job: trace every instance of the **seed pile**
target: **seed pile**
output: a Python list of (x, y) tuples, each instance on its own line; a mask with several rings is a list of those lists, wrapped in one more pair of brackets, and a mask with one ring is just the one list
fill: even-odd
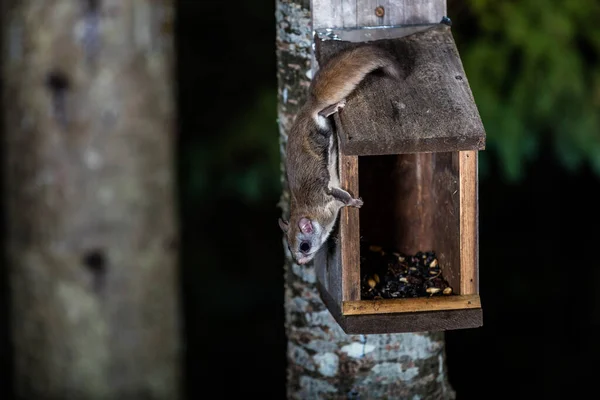
[(366, 300), (422, 297), (427, 296), (451, 295), (453, 292), (447, 281), (443, 278), (441, 268), (434, 252), (419, 252), (414, 255), (405, 255), (395, 251), (378, 246), (361, 243), (361, 299)]

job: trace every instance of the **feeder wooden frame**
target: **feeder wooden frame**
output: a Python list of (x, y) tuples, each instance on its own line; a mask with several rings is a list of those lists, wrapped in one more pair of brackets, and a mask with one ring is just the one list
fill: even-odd
[[(404, 75), (401, 83), (381, 74), (371, 74), (347, 100), (346, 107), (334, 116), (340, 152), (339, 163), (341, 186), (353, 195), (362, 197), (366, 204), (360, 209), (346, 207), (341, 210), (337, 226), (329, 241), (315, 257), (318, 285), (322, 299), (346, 333), (381, 333), (435, 331), (482, 326), (482, 312), (478, 282), (478, 151), (485, 148), (485, 133), (449, 27), (443, 24), (426, 25), (395, 28), (394, 37), (370, 42), (392, 52), (398, 59)], [(361, 300), (360, 242), (362, 236), (372, 244), (391, 246), (409, 255), (421, 251), (436, 251), (444, 275), (454, 290), (454, 295), (407, 299)], [(315, 40), (316, 59), (321, 65), (342, 49), (366, 43), (325, 39), (317, 33)]]

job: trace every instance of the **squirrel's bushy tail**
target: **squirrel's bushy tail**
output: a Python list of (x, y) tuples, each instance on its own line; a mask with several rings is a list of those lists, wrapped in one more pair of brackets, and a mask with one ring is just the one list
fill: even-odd
[(397, 79), (401, 78), (397, 62), (390, 53), (379, 47), (366, 45), (351, 49), (345, 50), (337, 54), (320, 68), (313, 79), (310, 91), (311, 99), (316, 113), (328, 106), (338, 103), (349, 95), (369, 73), (381, 68), (389, 75)]

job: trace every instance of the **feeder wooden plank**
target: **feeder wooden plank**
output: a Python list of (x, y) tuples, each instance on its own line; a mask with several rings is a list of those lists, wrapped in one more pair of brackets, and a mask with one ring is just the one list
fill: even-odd
[(479, 327), (483, 325), (482, 308), (471, 308), (473, 309), (450, 310), (396, 314), (392, 318), (388, 315), (357, 315), (345, 316), (342, 322), (342, 327), (347, 334), (370, 334), (416, 332), (426, 332), (441, 331)]
[[(340, 306), (323, 287), (320, 281), (316, 283), (324, 303), (345, 333), (350, 334), (369, 334), (415, 332), (440, 331), (480, 327), (483, 323), (482, 310), (479, 303), (472, 303), (479, 306), (471, 308), (425, 311), (406, 312), (390, 314), (366, 314), (344, 315)], [(473, 301), (478, 302), (479, 296), (475, 295)], [(386, 302), (396, 300), (385, 300)]]
[(342, 312), (343, 316), (354, 315), (402, 313), (464, 309), (477, 308), (481, 308), (481, 304), (479, 295), (473, 294), (471, 295), (456, 295), (414, 298), (398, 299), (369, 300), (351, 301), (344, 301), (342, 305)]
[(458, 151), (449, 153), (434, 153), (432, 181), (433, 203), (430, 211), (432, 222), (432, 231), (435, 236), (433, 251), (435, 251), (445, 279), (457, 294), (465, 294), (459, 291), (461, 287), (460, 230), (460, 191), (459, 162)]
[[(340, 213), (340, 228), (342, 251), (341, 257), (342, 265), (347, 266), (342, 271), (342, 300), (360, 300), (360, 248), (359, 209), (352, 207), (343, 207)], [(358, 157), (354, 156), (346, 156), (342, 154), (339, 159), (340, 171), (340, 179), (341, 187), (348, 191), (353, 197), (359, 197), (358, 166)]]
[[(344, 109), (334, 115), (342, 152), (347, 155), (372, 155), (469, 150), (482, 150), (485, 146), (485, 132), (449, 27), (442, 23), (425, 30), (395, 39), (376, 40), (369, 43), (385, 48), (397, 57), (403, 76), (401, 82), (377, 73), (370, 74), (348, 98)], [(315, 38), (317, 59), (321, 65), (342, 49), (361, 46), (366, 44)]]
[(341, 305), (342, 299), (342, 263), (341, 258), (342, 248), (340, 238), (339, 223), (334, 229), (325, 245), (323, 245), (314, 258), (314, 263), (316, 271), (317, 281), (320, 287), (320, 291), (327, 294), (332, 301)]
[[(446, 1), (413, 1), (409, 2), (400, 0), (369, 0), (365, 1), (329, 0), (310, 0), (314, 29), (322, 28), (345, 27), (351, 28), (381, 25), (416, 24), (429, 23), (433, 21), (439, 21), (446, 13)], [(381, 18), (376, 16), (374, 11), (377, 6), (383, 6), (386, 14)]]
[(472, 294), (478, 292), (478, 278), (477, 274), (478, 266), (478, 162), (478, 155), (476, 151), (463, 151), (459, 153), (460, 187), (460, 271), (462, 277), (461, 281), (460, 290), (460, 294)]
[(344, 316), (342, 315), (341, 308), (342, 302), (333, 297), (332, 292), (325, 288), (326, 282), (321, 280), (317, 280), (316, 285), (322, 300), (331, 314), (341, 327), (343, 328)]

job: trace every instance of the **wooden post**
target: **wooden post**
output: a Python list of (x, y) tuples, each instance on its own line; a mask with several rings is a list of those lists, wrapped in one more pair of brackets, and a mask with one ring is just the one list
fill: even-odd
[(5, 175), (8, 266), (11, 295), (12, 334), (16, 397), (24, 399), (176, 399), (180, 398), (177, 248), (177, 232), (173, 173), (174, 127), (172, 1), (135, 0), (121, 1), (17, 0), (2, 2), (4, 109), (4, 152), (1, 158)]
[[(286, 313), (286, 332), (288, 339), (288, 373), (287, 392), (290, 399), (346, 398), (351, 399), (407, 398), (454, 399), (454, 392), (448, 383), (445, 370), (443, 333), (364, 335), (346, 335), (323, 304), (315, 284), (316, 279), (314, 266), (296, 266), (287, 256), (285, 301)], [(298, 107), (304, 100), (313, 62), (311, 51), (313, 29), (328, 28), (349, 28), (382, 25), (433, 23), (440, 22), (446, 11), (445, 1), (424, 0), (416, 2), (390, 0), (378, 2), (366, 0), (311, 0), (312, 17), (306, 0), (277, 0), (277, 37), (279, 96), (279, 117), (283, 157), (288, 132)], [(421, 183), (422, 194), (409, 194), (417, 206), (419, 201), (428, 201), (426, 191), (431, 184), (431, 171), (418, 167), (427, 155), (405, 156), (407, 161), (406, 174), (411, 174), (411, 179)], [(288, 194), (285, 190), (282, 197), (283, 215), (287, 216)], [(419, 237), (412, 245), (427, 249), (427, 240)], [(414, 224), (429, 224), (429, 218)], [(414, 187), (405, 190), (415, 191)]]

